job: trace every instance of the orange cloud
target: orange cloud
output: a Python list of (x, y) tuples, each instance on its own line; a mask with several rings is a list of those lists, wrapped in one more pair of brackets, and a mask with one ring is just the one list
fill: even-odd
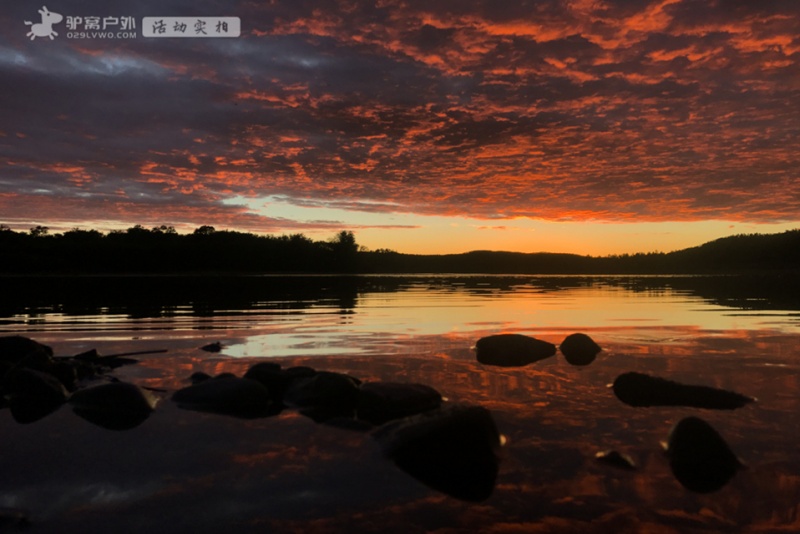
[(253, 228), (259, 215), (235, 213), (228, 199), (278, 196), (321, 205), (494, 220), (512, 216), (553, 220), (668, 221), (715, 219), (761, 222), (797, 220), (800, 209), (798, 115), (791, 103), (797, 100), (797, 8), (787, 4), (738, 4), (728, 9), (717, 3), (661, 0), (638, 3), (582, 0), (532, 6), (385, 2), (375, 7), (338, 1), (331, 4), (247, 6), (253, 29), (235, 42), (218, 43), (201, 50), (187, 45), (144, 48), (119, 42), (105, 51), (90, 44), (65, 44), (56, 58), (25, 47), (23, 67), (1, 62), (6, 108), (0, 151), (6, 158), (0, 192), (48, 205), (49, 195), (70, 202), (103, 204), (102, 212), (128, 218), (141, 206), (141, 213), (156, 213), (169, 203), (171, 213), (200, 214), (202, 210)]

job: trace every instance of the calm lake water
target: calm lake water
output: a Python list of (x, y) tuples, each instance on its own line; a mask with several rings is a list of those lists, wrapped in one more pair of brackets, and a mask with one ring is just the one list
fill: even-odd
[[(232, 527), (241, 532), (495, 532), (712, 532), (736, 530), (766, 532), (800, 529), (800, 429), (800, 300), (794, 279), (775, 277), (569, 277), (420, 275), (410, 276), (7, 278), (0, 308), (0, 335), (21, 334), (52, 346), (59, 356), (95, 348), (103, 354), (168, 349), (113, 372), (117, 378), (161, 390), (163, 398), (155, 413), (139, 427), (121, 433), (94, 426), (64, 408), (36, 423), (18, 426), (7, 412), (0, 413), (0, 506), (25, 511), (39, 532), (124, 532), (163, 528), (175, 532), (210, 532)], [(467, 503), (431, 489), (384, 460), (370, 435), (321, 425), (290, 410), (266, 419), (246, 420), (179, 410), (168, 398), (194, 371), (242, 373), (261, 358), (347, 373), (362, 379), (416, 382), (432, 385), (450, 400), (488, 407), (507, 440), (494, 493), (483, 503)], [(677, 421), (692, 414), (710, 422), (748, 466), (721, 490), (708, 494), (693, 493), (677, 483), (658, 445)], [(619, 402), (607, 386), (625, 371), (639, 371), (674, 380), (735, 390), (759, 400), (734, 412), (675, 407), (632, 408)], [(590, 334), (604, 349), (592, 365), (574, 368), (559, 355), (521, 368), (494, 368), (476, 363), (472, 347), (481, 336), (516, 331), (557, 344), (573, 331)], [(639, 467), (632, 473), (596, 463), (595, 452), (612, 448), (633, 456)], [(198, 347), (219, 340), (222, 353), (207, 353)]]
[(715, 337), (727, 332), (764, 331), (800, 334), (800, 296), (787, 295), (781, 283), (748, 285), (749, 280), (735, 277), (636, 277), (420, 276), (306, 277), (96, 277), (76, 279), (12, 279), (13, 292), (0, 307), (0, 333), (20, 333), (54, 345), (62, 354), (123, 343), (125, 349), (160, 342), (165, 348), (196, 347), (210, 341), (221, 341), (230, 357), (262, 357), (401, 354), (423, 350), (468, 347), (481, 336), (501, 332), (522, 332), (558, 343), (566, 333), (577, 331), (596, 332), (606, 343), (669, 342), (695, 337), (699, 331)]

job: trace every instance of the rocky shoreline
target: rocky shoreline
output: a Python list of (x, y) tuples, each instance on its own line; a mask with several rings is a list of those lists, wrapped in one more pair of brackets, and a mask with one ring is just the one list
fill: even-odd
[[(151, 388), (117, 380), (111, 372), (120, 366), (136, 362), (128, 356), (103, 357), (95, 353), (55, 359), (50, 348), (27, 338), (15, 336), (0, 338), (0, 360), (3, 366), (3, 404), (20, 424), (30, 424), (69, 404), (76, 415), (98, 426), (119, 432), (140, 426), (156, 410), (159, 403), (170, 402), (180, 409), (218, 414), (246, 420), (276, 416), (287, 411), (300, 414), (320, 423), (365, 434), (375, 441), (386, 459), (430, 488), (465, 502), (480, 502), (490, 498), (496, 485), (504, 438), (491, 410), (477, 403), (445, 400), (439, 391), (426, 384), (360, 379), (352, 375), (304, 366), (283, 366), (274, 362), (256, 362), (238, 376), (231, 373), (192, 375), (192, 385), (174, 390)], [(677, 422), (669, 434), (666, 459), (677, 482), (694, 493), (711, 493), (725, 486), (743, 465), (716, 430), (693, 415)], [(529, 367), (560, 352), (568, 363), (579, 368), (591, 364), (602, 349), (585, 334), (571, 334), (558, 347), (527, 336), (502, 334), (483, 338), (476, 343), (476, 359), (486, 374), (497, 368)], [(745, 406), (754, 399), (739, 394), (705, 386), (693, 386), (629, 371), (619, 376), (612, 391), (619, 401), (634, 407), (680, 406), (731, 410)], [(611, 469), (636, 471), (641, 469), (628, 455), (614, 450), (598, 452), (596, 462)], [(623, 388), (621, 383), (632, 379), (641, 383)], [(719, 405), (720, 400), (733, 401), (735, 405)]]

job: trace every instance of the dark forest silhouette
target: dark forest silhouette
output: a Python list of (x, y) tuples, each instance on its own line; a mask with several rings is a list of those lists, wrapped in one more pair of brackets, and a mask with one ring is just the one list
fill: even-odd
[(285, 236), (257, 235), (202, 226), (190, 234), (179, 234), (173, 227), (164, 225), (150, 229), (137, 225), (124, 231), (113, 231), (105, 234), (95, 230), (74, 229), (63, 233), (51, 234), (46, 227), (38, 226), (27, 232), (18, 232), (0, 224), (0, 272), (11, 274), (94, 274), (141, 273), (146, 274), (205, 273), (419, 273), (556, 274), (672, 274), (745, 273), (800, 270), (800, 229), (774, 234), (754, 234), (725, 237), (699, 246), (668, 253), (656, 252), (595, 257), (577, 254), (476, 251), (459, 254), (429, 255), (404, 254), (385, 249), (370, 251), (359, 246), (352, 231), (342, 230), (329, 240), (315, 241), (301, 234)]

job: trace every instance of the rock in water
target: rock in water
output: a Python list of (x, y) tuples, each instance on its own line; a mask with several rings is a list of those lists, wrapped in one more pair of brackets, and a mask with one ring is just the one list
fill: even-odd
[(245, 418), (263, 417), (271, 414), (271, 400), (267, 388), (257, 381), (246, 378), (241, 378), (229, 376), (207, 380), (176, 391), (171, 399), (182, 408), (198, 411), (222, 414)]
[(715, 429), (698, 417), (687, 417), (679, 422), (670, 432), (666, 449), (674, 477), (687, 489), (700, 493), (708, 493), (716, 491), (726, 485), (743, 465)]
[(221, 352), (222, 348), (222, 346), (221, 342), (217, 341), (217, 342), (210, 343), (200, 347), (200, 349), (209, 352)]
[(564, 339), (559, 347), (566, 360), (572, 365), (581, 366), (587, 365), (591, 363), (595, 360), (596, 356), (602, 349), (592, 338), (585, 334), (581, 333), (575, 333), (568, 336)]
[(613, 385), (613, 390), (618, 399), (631, 406), (637, 407), (660, 406), (683, 406), (714, 409), (737, 409), (755, 400), (735, 392), (704, 386), (683, 384), (661, 378), (635, 372), (629, 372), (618, 376)]
[(198, 371), (191, 374), (188, 380), (193, 384), (197, 384), (209, 380), (213, 378), (212, 376), (204, 372)]
[(608, 450), (596, 453), (595, 458), (597, 462), (621, 469), (626, 470), (630, 470), (632, 471), (637, 469), (636, 463), (634, 461), (630, 456), (619, 452), (615, 450)]
[(26, 368), (22, 368), (11, 372), (3, 381), (3, 389), (8, 398), (8, 404), (13, 417), (18, 423), (25, 424), (34, 422), (57, 410), (67, 399), (69, 394), (61, 382), (55, 377), (50, 374)]
[(341, 427), (344, 420), (354, 421), (355, 412), (358, 400), (360, 380), (345, 374), (323, 371), (319, 371), (310, 376), (302, 376), (292, 379), (287, 386), (283, 399), (284, 404), (299, 409), (300, 413), (319, 423), (333, 424)]
[(476, 355), (478, 362), (487, 365), (492, 365), (504, 367), (513, 367), (522, 366), (556, 355), (556, 345), (521, 334), (498, 334), (479, 339), (476, 343)]
[(322, 408), (341, 413), (351, 412), (355, 409), (358, 398), (360, 381), (353, 377), (339, 373), (324, 371), (320, 371), (310, 376), (296, 378), (290, 382), (284, 395), (284, 403), (290, 406), (298, 408)]
[(501, 441), (495, 423), (489, 411), (479, 406), (453, 405), (388, 423), (377, 429), (373, 435), (380, 444), (385, 455), (389, 458), (402, 470), (433, 489), (462, 500), (476, 502), (486, 500), (493, 492), (500, 463), (497, 454)]
[[(282, 372), (282, 368), (280, 364), (273, 362), (258, 362), (248, 368), (248, 369), (244, 375), (245, 378), (249, 378), (262, 381), (258, 379), (263, 376), (268, 380), (273, 378)], [(266, 384), (267, 387), (270, 387)]]
[(357, 418), (378, 425), (394, 419), (398, 419), (434, 409), (439, 407), (442, 401), (441, 394), (433, 388), (422, 384), (411, 384), (388, 382), (368, 382), (361, 385), (359, 392), (357, 406)]
[(53, 355), (52, 348), (22, 336), (4, 336), (0, 338), (0, 360), (14, 364), (20, 364), (33, 368), (38, 368), (43, 363), (48, 363)]
[(137, 426), (147, 419), (154, 409), (158, 400), (152, 393), (133, 384), (122, 382), (113, 382), (77, 391), (73, 394), (69, 400), (74, 412), (85, 420), (102, 427), (113, 430), (127, 430)]
[(269, 390), (272, 400), (277, 404), (282, 404), (284, 395), (290, 384), (296, 379), (308, 377), (315, 375), (318, 372), (312, 368), (303, 366), (299, 366), (282, 369), (279, 364), (272, 362), (259, 362), (250, 367), (244, 376), (262, 383)]

